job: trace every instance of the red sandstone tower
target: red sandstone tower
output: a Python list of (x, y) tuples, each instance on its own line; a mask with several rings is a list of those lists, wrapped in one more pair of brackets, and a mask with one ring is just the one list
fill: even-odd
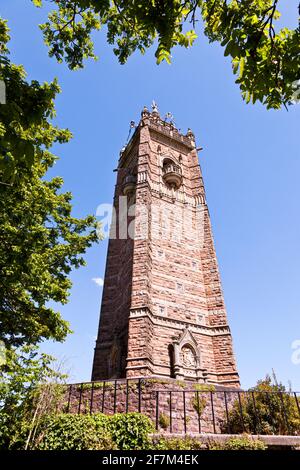
[(116, 215), (113, 221), (108, 250), (99, 328), (93, 364), (92, 380), (128, 377), (155, 377), (183, 379), (236, 387), (240, 385), (232, 345), (232, 339), (227, 319), (202, 177), (193, 133), (189, 130), (186, 135), (181, 134), (173, 123), (162, 120), (155, 104), (151, 113), (144, 107), (140, 122), (127, 146), (120, 154), (114, 200)]

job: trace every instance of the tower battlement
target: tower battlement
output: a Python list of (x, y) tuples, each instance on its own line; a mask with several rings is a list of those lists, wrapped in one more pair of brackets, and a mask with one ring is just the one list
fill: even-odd
[(147, 126), (150, 130), (168, 138), (175, 142), (181, 144), (189, 149), (195, 148), (195, 137), (193, 132), (189, 128), (186, 134), (181, 133), (179, 129), (175, 125), (173, 121), (168, 122), (166, 119), (162, 119), (158, 111), (150, 112), (145, 106), (141, 113), (141, 118), (139, 123), (135, 130), (135, 131), (129, 142), (122, 150), (120, 154), (120, 161), (124, 158), (130, 150), (133, 143), (142, 127)]

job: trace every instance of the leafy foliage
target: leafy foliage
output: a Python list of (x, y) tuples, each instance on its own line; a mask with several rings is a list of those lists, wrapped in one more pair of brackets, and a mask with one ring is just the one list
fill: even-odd
[(232, 437), (227, 439), (223, 442), (216, 442), (213, 440), (205, 442), (198, 438), (194, 438), (190, 436), (186, 436), (182, 438), (154, 438), (153, 441), (152, 448), (156, 450), (266, 450), (266, 445), (261, 440), (245, 435), (238, 437)]
[(149, 448), (150, 442), (149, 433), (154, 430), (151, 420), (146, 416), (142, 414), (132, 412), (134, 413), (120, 414), (116, 414), (111, 417), (110, 428), (112, 438), (119, 450), (140, 450)]
[(201, 392), (210, 392), (215, 391), (215, 386), (210, 384), (195, 384), (194, 388), (195, 388), (196, 392), (192, 398), (191, 402), (193, 407), (200, 418), (207, 404), (207, 397), (210, 396), (206, 393), (202, 393), (201, 395)]
[(49, 14), (49, 22), (41, 26), (45, 39), (46, 44), (50, 47), (50, 57), (54, 56), (60, 63), (65, 56), (66, 61), (71, 69), (75, 69), (81, 67), (84, 59), (88, 57), (96, 59), (93, 49), (93, 43), (90, 37), (92, 31), (96, 29), (100, 29), (101, 24), (97, 14), (97, 7), (95, 7), (96, 2), (94, 2), (93, 9), (83, 7), (85, 2), (76, 2), (72, 3), (67, 0), (63, 0), (59, 2), (58, 11), (55, 10)]
[(245, 450), (266, 450), (267, 448), (264, 442), (258, 439), (245, 435), (239, 437), (233, 437), (228, 439), (223, 443), (212, 443), (207, 447), (211, 450), (232, 450), (236, 451)]
[(0, 373), (0, 449), (12, 449), (25, 448), (30, 439), (33, 430), (38, 420), (44, 413), (48, 413), (54, 410), (63, 398), (63, 389), (59, 382), (65, 380), (65, 375), (53, 369), (53, 358), (45, 354), (39, 354), (37, 347), (29, 346), (25, 346), (18, 350), (14, 349), (8, 350), (6, 354), (6, 363), (1, 366)]
[(164, 413), (160, 413), (159, 418), (159, 424), (161, 428), (166, 429), (170, 426), (170, 420), (169, 416)]
[(60, 414), (47, 416), (42, 422), (38, 430), (38, 436), (36, 448), (46, 450), (79, 450), (90, 449), (101, 450), (116, 449), (123, 450), (146, 449), (150, 447), (150, 439), (148, 435), (152, 430), (152, 423), (147, 417), (138, 413), (118, 414), (110, 417), (96, 412), (96, 414), (86, 414), (82, 415)]
[(58, 312), (48, 306), (49, 301), (66, 303), (71, 285), (70, 270), (85, 264), (82, 255), (96, 238), (95, 221), (91, 215), (81, 220), (72, 216), (71, 193), (61, 193), (63, 180), (58, 177), (46, 181), (47, 170), (52, 167), (57, 159), (49, 150), (53, 144), (67, 142), (71, 137), (70, 131), (53, 126), (52, 119), (55, 115), (54, 100), (60, 90), (56, 81), (40, 85), (37, 81), (27, 82), (24, 68), (9, 62), (7, 43), (9, 39), (7, 23), (0, 18), (0, 79), (5, 83), (6, 99), (0, 106), (0, 322), (0, 338), (6, 357), (0, 364), (0, 448), (27, 448), (34, 439), (38, 424), (43, 417), (62, 405), (64, 394), (59, 382), (65, 377), (52, 369), (53, 357), (38, 352), (37, 344), (44, 339), (63, 340), (70, 330), (67, 322), (63, 320)]
[(158, 439), (154, 438), (151, 448), (157, 450), (200, 450), (203, 448), (203, 444), (200, 439), (189, 437), (191, 436), (186, 436), (183, 438), (166, 438), (162, 437)]
[[(150, 0), (111, 1), (107, 0), (64, 0), (57, 2), (57, 9), (49, 13), (49, 20), (41, 26), (45, 41), (48, 45), (50, 56), (55, 56), (58, 61), (65, 60), (71, 69), (83, 67), (84, 59), (90, 57), (95, 58), (91, 36), (94, 31), (106, 26), (108, 43), (114, 46), (114, 52), (122, 65), (136, 49), (142, 53), (157, 41), (156, 55), (157, 63), (164, 61), (170, 64), (172, 47), (179, 45), (187, 48), (192, 46), (197, 37), (195, 29), (200, 19), (204, 26), (204, 33), (211, 42), (217, 41), (225, 48), (224, 54), (231, 57), (233, 69), (244, 99), (248, 102), (260, 101), (269, 108), (276, 108), (292, 104), (300, 94), (300, 26), (294, 30), (286, 28), (276, 31), (275, 24), (280, 15), (277, 7), (280, 0)], [(35, 1), (40, 7), (42, 1)]]
[(196, 393), (193, 397), (192, 400), (192, 405), (199, 417), (201, 417), (202, 414), (207, 404), (207, 398), (204, 396)]
[(211, 42), (218, 41), (225, 47), (224, 56), (231, 56), (234, 73), (238, 75), (236, 82), (240, 85), (243, 98), (248, 102), (260, 101), (269, 108), (278, 108), (282, 105), (291, 104), (295, 93), (295, 86), (300, 92), (300, 84), (296, 84), (300, 77), (300, 29), (291, 30), (284, 28), (276, 32), (275, 27), (275, 21), (281, 17), (277, 8), (278, 0), (248, 0), (227, 2), (222, 0), (202, 2), (202, 12), (205, 23), (205, 33)]
[[(70, 330), (67, 322), (63, 320), (58, 312), (48, 306), (49, 300), (66, 304), (71, 284), (69, 276), (72, 268), (77, 268), (85, 264), (82, 255), (97, 238), (94, 219), (91, 215), (79, 220), (72, 215), (71, 193), (61, 193), (62, 178), (56, 177), (49, 181), (45, 179), (47, 170), (53, 166), (57, 158), (48, 149), (56, 142), (67, 142), (71, 136), (69, 130), (62, 130), (52, 124), (51, 119), (55, 116), (54, 99), (59, 90), (57, 82), (41, 85), (35, 81), (27, 84), (23, 67), (12, 64), (6, 56), (2, 56), (0, 76), (6, 85), (6, 104), (0, 104), (0, 278), (0, 339), (8, 346), (20, 347), (24, 344), (35, 344), (44, 339), (63, 340)], [(0, 33), (1, 49), (7, 55), (6, 41), (8, 37), (7, 24), (0, 19)]]
[(54, 100), (60, 89), (56, 80), (50, 83), (39, 84), (36, 80), (28, 84), (25, 79), (26, 73), (22, 66), (11, 63), (8, 58), (7, 43), (9, 39), (9, 33), (7, 22), (0, 18), (0, 79), (6, 84), (6, 103), (0, 105), (0, 176), (1, 186), (6, 185), (10, 186), (21, 178), (30, 176), (31, 167), (36, 162), (45, 162), (50, 167), (56, 159), (48, 150), (55, 142), (63, 143), (68, 142), (72, 135), (68, 129), (60, 129), (52, 124), (51, 120), (55, 115)]
[(104, 415), (83, 415), (60, 414), (47, 416), (42, 422), (38, 431), (39, 437), (35, 448), (42, 450), (110, 450), (116, 448), (115, 444), (112, 441), (108, 429), (109, 417)]
[(288, 393), (286, 389), (282, 384), (278, 383), (273, 384), (270, 375), (263, 380), (259, 381), (257, 385), (252, 389), (253, 394), (252, 398), (241, 395), (241, 407), (238, 400), (235, 401), (232, 408), (229, 412), (229, 422), (231, 433), (268, 434), (278, 434), (282, 435), (289, 434), (294, 434), (298, 435), (300, 432), (300, 415), (294, 395)]

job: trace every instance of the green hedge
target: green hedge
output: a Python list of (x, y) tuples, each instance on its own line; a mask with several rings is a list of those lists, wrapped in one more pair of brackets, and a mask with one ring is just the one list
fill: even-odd
[(37, 431), (37, 436), (35, 448), (42, 450), (86, 450), (90, 449), (105, 450), (109, 450), (115, 448), (108, 429), (108, 421), (107, 416), (89, 415), (60, 414), (46, 417), (40, 425)]
[(245, 435), (240, 437), (234, 437), (230, 438), (221, 444), (217, 443), (212, 443), (207, 447), (211, 450), (266, 450), (267, 448), (264, 442), (258, 439), (254, 439), (249, 436)]
[(263, 442), (245, 435), (230, 438), (221, 444), (213, 442), (203, 443), (200, 439), (187, 436), (182, 438), (166, 438), (162, 437), (151, 439), (150, 435), (154, 430), (153, 425), (149, 418), (139, 413), (116, 414), (112, 416), (97, 413), (84, 415), (62, 414), (47, 416), (40, 424), (37, 429), (33, 448), (41, 450), (138, 450), (146, 449), (167, 450), (262, 450), (266, 448)]
[(202, 442), (201, 439), (191, 437), (187, 436), (183, 438), (160, 438), (153, 442), (152, 449), (159, 450), (266, 450), (266, 446), (261, 440), (257, 439), (253, 439), (249, 436), (243, 435), (239, 437), (234, 437), (228, 438), (225, 442), (221, 443), (217, 443), (212, 440), (209, 442)]
[[(99, 413), (75, 415), (75, 414), (61, 414), (47, 415), (35, 428), (29, 448), (41, 450), (140, 450), (148, 449), (163, 450), (264, 450), (266, 447), (263, 442), (245, 435), (230, 438), (221, 444), (212, 441), (204, 443), (201, 439), (187, 436), (180, 438), (164, 437), (157, 436), (152, 438), (151, 433), (155, 432), (151, 420), (143, 414), (137, 413), (117, 414), (110, 416)], [(22, 439), (15, 448), (23, 449), (29, 433), (23, 432)]]
[(61, 414), (48, 416), (41, 422), (36, 431), (36, 436), (33, 447), (42, 450), (110, 450), (114, 449), (125, 450), (133, 450), (148, 449), (150, 445), (149, 433), (153, 430), (153, 425), (149, 418), (139, 413), (116, 414), (113, 416), (109, 416), (98, 413), (90, 415), (83, 415)]
[(194, 438), (187, 436), (182, 438), (166, 438), (162, 437), (154, 440), (152, 444), (152, 449), (155, 450), (199, 450), (203, 449), (203, 444), (200, 439)]
[(116, 444), (120, 450), (141, 450), (150, 448), (151, 441), (148, 435), (155, 430), (150, 419), (145, 415), (137, 413), (128, 413), (126, 414), (116, 414), (111, 417), (109, 426), (112, 439)]

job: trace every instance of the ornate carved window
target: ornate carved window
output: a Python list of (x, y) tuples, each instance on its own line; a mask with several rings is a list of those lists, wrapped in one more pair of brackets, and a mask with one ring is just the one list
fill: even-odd
[(163, 161), (162, 173), (163, 181), (169, 186), (174, 189), (178, 189), (181, 185), (182, 181), (182, 173), (181, 166), (176, 163), (171, 159), (166, 157)]

